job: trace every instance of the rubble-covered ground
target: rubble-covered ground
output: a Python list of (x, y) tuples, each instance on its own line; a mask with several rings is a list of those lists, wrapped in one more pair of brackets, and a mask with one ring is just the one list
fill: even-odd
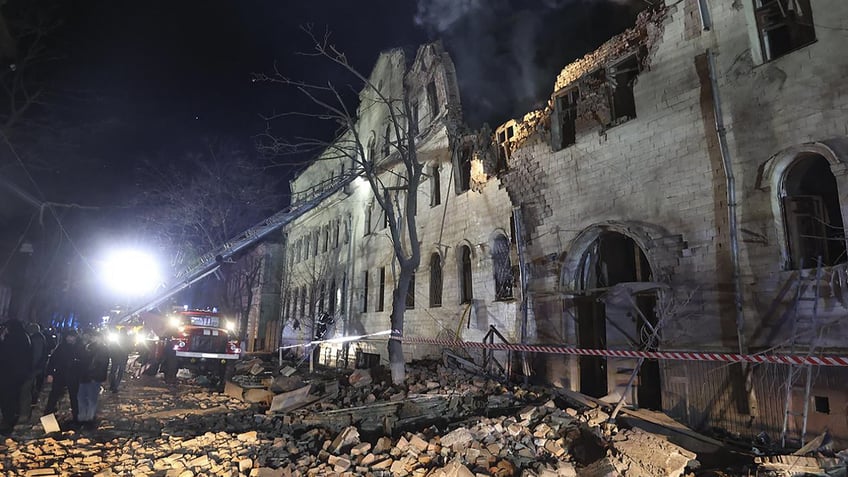
[[(507, 385), (456, 366), (451, 361), (410, 364), (405, 387), (392, 386), (382, 370), (324, 370), (314, 374), (257, 360), (240, 364), (239, 373), (224, 394), (182, 380), (174, 385), (149, 376), (127, 381), (119, 394), (102, 392), (97, 429), (71, 430), (45, 435), (36, 416), (0, 445), (0, 475), (17, 476), (81, 475), (100, 476), (286, 476), (353, 475), (376, 476), (658, 476), (742, 474), (755, 469), (753, 460), (716, 448), (706, 439), (672, 433), (671, 438), (632, 421), (609, 422), (609, 408), (550, 389)], [(796, 457), (790, 468), (804, 458), (805, 471), (822, 470), (825, 464), (844, 471), (844, 460)], [(772, 458), (758, 470), (784, 476), (780, 459)], [(726, 460), (718, 469), (715, 464), (717, 455)], [(70, 417), (60, 413), (57, 417), (62, 424)]]

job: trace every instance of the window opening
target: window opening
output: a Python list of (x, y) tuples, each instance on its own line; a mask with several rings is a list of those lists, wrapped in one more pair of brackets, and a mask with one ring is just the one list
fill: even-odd
[(576, 129), (577, 109), (579, 98), (579, 91), (576, 87), (556, 97), (554, 104), (556, 121), (552, 127), (551, 141), (553, 150), (559, 150), (576, 143)]
[(504, 235), (499, 235), (495, 238), (492, 251), (494, 270), (495, 294), (496, 300), (509, 300), (513, 298), (513, 288), (514, 282), (513, 271), (510, 258), (510, 245), (508, 240)]
[(336, 310), (337, 292), (336, 282), (334, 278), (330, 284), (329, 293), (328, 312), (331, 316), (335, 315)]
[(764, 60), (770, 61), (816, 41), (816, 37), (811, 8), (809, 0), (754, 0), (756, 21)]
[(639, 65), (637, 57), (634, 55), (609, 68), (607, 72), (608, 80), (612, 90), (611, 100), (612, 104), (612, 123), (617, 124), (636, 117), (636, 108), (633, 90), (634, 85), (639, 72)]
[(829, 399), (827, 396), (814, 396), (814, 406), (816, 412), (826, 414), (830, 414)]
[(430, 260), (430, 307), (441, 307), (442, 303), (443, 277), (441, 258), (438, 253), (432, 253)]
[(379, 285), (377, 301), (377, 306), (375, 311), (380, 312), (384, 311), (385, 299), (385, 290), (386, 280), (385, 267), (381, 267), (379, 274)]
[(391, 148), (390, 136), (391, 134), (391, 124), (387, 124), (385, 130), (383, 141), (382, 153), (384, 157), (390, 156)]
[(414, 309), (415, 305), (415, 273), (413, 273), (410, 278), (410, 282), (407, 290), (406, 299), (406, 309)]
[(820, 256), (825, 267), (847, 262), (845, 236), (837, 185), (828, 162), (823, 156), (816, 154), (806, 154), (799, 157), (788, 169), (784, 180), (782, 201), (788, 249), (789, 266), (794, 269), (815, 267)]
[(464, 245), (460, 247), (460, 303), (463, 304), (470, 303), (473, 298), (472, 275), (471, 250), (468, 246)]
[(430, 191), (430, 203), (431, 207), (439, 205), (441, 203), (440, 194), (441, 196), (440, 187), (440, 173), (438, 165), (433, 165), (430, 169), (431, 182)]
[(361, 304), (361, 312), (367, 312), (368, 310), (369, 281), (369, 272), (364, 270), (363, 275), (363, 290)]
[(368, 204), (366, 208), (365, 207), (364, 235), (368, 236), (371, 232), (372, 224), (372, 217), (374, 206), (374, 200), (372, 199)]
[(471, 171), (471, 162), (473, 155), (473, 151), (471, 147), (467, 146), (460, 149), (459, 154), (457, 181), (457, 194), (460, 194), (470, 189)]
[(427, 95), (428, 103), (430, 110), (431, 120), (434, 120), (440, 111), (440, 106), (439, 106), (437, 90), (435, 82), (431, 81), (427, 87)]

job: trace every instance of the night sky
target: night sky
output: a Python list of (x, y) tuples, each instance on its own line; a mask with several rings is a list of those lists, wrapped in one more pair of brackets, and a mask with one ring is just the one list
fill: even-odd
[[(69, 2), (56, 13), (64, 24), (54, 36), (57, 61), (47, 75), (57, 103), (51, 114), (74, 133), (74, 147), (67, 148), (68, 161), (60, 161), (52, 177), (44, 176), (46, 194), (54, 200), (98, 201), (132, 194), (134, 170), (140, 160), (176, 162), (185, 152), (201, 146), (203, 139), (227, 140), (251, 151), (254, 135), (266, 129), (262, 114), (311, 107), (296, 92), (278, 86), (252, 83), (250, 74), (278, 68), (291, 76), (320, 82), (334, 79), (336, 74), (326, 63), (296, 55), (310, 46), (299, 26), (312, 22), (317, 30), (330, 29), (335, 42), (362, 71), (368, 72), (380, 51), (397, 46), (413, 47), (430, 39), (442, 38), (454, 58), (459, 73), (466, 118), (474, 128), (486, 121), (495, 125), (541, 104), (546, 99), (558, 69), (632, 23), (636, 6), (602, 1), (410, 0), (285, 2), (265, 0), (204, 0), (154, 1), (88, 0)], [(332, 126), (290, 120), (270, 125), (278, 135), (326, 136), (332, 134)]]
[[(37, 69), (37, 79), (45, 85), (49, 101), (28, 113), (41, 126), (18, 128), (13, 142), (28, 169), (21, 168), (7, 148), (0, 148), (0, 178), (7, 185), (0, 188), (0, 253), (10, 256), (35, 208), (9, 190), (14, 187), (39, 200), (97, 206), (98, 210), (60, 209), (73, 257), (61, 258), (69, 264), (80, 260), (114, 229), (132, 230), (138, 214), (131, 206), (146, 186), (139, 173), (140, 168), (175, 164), (209, 140), (225, 141), (255, 156), (254, 137), (270, 127), (261, 117), (275, 112), (314, 109), (298, 92), (284, 87), (252, 81), (252, 74), (278, 69), (293, 78), (344, 86), (348, 80), (323, 61), (297, 55), (311, 46), (300, 26), (311, 23), (317, 31), (330, 30), (334, 42), (361, 72), (368, 74), (381, 50), (397, 47), (413, 50), (423, 42), (441, 39), (456, 64), (466, 123), (476, 129), (486, 122), (493, 126), (542, 105), (548, 98), (557, 73), (562, 67), (633, 24), (637, 12), (647, 6), (645, 0), (323, 0), (289, 2), (274, 0), (8, 0), (2, 10), (6, 19), (13, 18), (16, 7), (44, 6), (59, 25), (47, 35), (49, 61)], [(269, 124), (273, 135), (331, 138), (335, 125), (289, 118)], [(286, 180), (303, 165), (303, 159), (266, 170), (286, 186)], [(174, 181), (187, 180), (192, 171), (187, 169)]]

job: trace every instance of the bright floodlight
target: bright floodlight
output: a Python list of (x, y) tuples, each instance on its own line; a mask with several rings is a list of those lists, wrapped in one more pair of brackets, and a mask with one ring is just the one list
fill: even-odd
[(161, 276), (156, 262), (151, 256), (137, 250), (123, 250), (112, 253), (104, 264), (104, 277), (108, 286), (120, 293), (128, 295), (142, 295), (153, 291), (161, 282)]

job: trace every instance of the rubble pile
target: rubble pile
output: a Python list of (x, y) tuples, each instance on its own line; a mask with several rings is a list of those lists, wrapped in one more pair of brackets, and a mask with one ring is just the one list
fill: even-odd
[[(414, 477), (499, 476), (594, 477), (623, 475), (640, 477), (681, 476), (700, 467), (695, 453), (634, 425), (622, 429), (610, 422), (608, 413), (595, 403), (547, 388), (524, 388), (505, 384), (446, 363), (429, 362), (410, 367), (405, 387), (393, 386), (385, 372), (378, 369), (297, 374), (292, 368), (278, 370), (268, 363), (255, 362), (241, 367), (253, 376), (234, 380), (248, 387), (231, 384), (227, 393), (208, 392), (193, 386), (160, 387), (137, 384), (125, 397), (106, 399), (103, 422), (97, 431), (65, 432), (23, 441), (8, 439), (0, 447), (0, 475), (21, 476), (60, 475), (190, 477), (200, 476), (261, 477), (338, 475), (345, 476), (407, 476)], [(289, 411), (270, 411), (268, 402), (248, 402), (251, 390), (285, 398)], [(784, 462), (772, 459), (762, 463), (778, 469)]]

